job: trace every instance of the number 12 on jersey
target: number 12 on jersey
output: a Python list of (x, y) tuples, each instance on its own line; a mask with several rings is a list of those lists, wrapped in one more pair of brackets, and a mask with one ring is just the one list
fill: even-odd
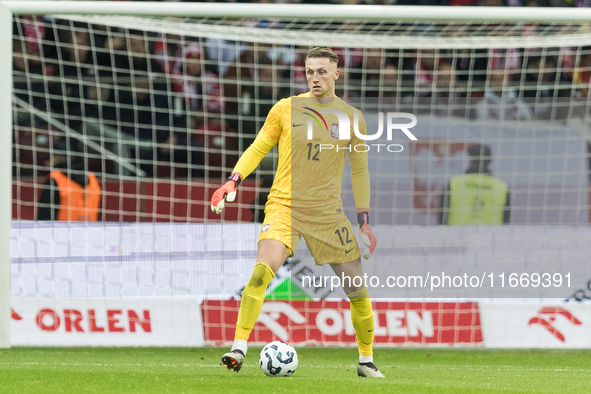
[(316, 144), (309, 143), (307, 144), (308, 150), (307, 160), (319, 161), (318, 155), (320, 151), (320, 144)]

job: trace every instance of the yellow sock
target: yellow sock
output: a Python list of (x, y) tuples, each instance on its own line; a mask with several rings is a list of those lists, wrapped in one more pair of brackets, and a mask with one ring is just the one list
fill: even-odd
[(374, 316), (371, 303), (366, 287), (356, 292), (349, 294), (351, 315), (353, 326), (355, 330), (357, 338), (359, 353), (362, 356), (372, 356), (373, 352), (374, 328)]
[(275, 275), (269, 266), (263, 263), (257, 263), (254, 268), (252, 275), (248, 283), (243, 292), (236, 326), (235, 339), (240, 340), (248, 340), (249, 336), (260, 313), (264, 300), (265, 290)]

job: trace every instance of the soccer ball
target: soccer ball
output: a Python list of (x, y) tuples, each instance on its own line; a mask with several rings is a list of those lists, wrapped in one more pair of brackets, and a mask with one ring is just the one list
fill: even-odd
[(274, 341), (267, 344), (262, 350), (260, 354), (259, 364), (264, 373), (268, 376), (273, 377), (287, 377), (292, 375), (295, 371), (298, 365), (298, 358), (295, 349), (287, 343), (279, 341)]

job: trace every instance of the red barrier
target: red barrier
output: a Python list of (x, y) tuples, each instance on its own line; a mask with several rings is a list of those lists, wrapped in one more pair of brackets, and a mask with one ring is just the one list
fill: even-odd
[[(377, 301), (373, 303), (375, 325), (374, 332), (376, 344), (409, 345), (477, 345), (483, 342), (478, 304), (474, 302), (383, 302)], [(296, 344), (355, 345), (355, 332), (352, 326), (348, 301), (291, 301), (289, 302), (265, 302), (260, 316), (251, 335), (251, 341), (255, 343), (265, 343), (275, 340), (281, 340)], [(232, 342), (234, 338), (235, 323), (238, 315), (239, 300), (205, 300), (202, 305), (205, 341), (217, 345)]]

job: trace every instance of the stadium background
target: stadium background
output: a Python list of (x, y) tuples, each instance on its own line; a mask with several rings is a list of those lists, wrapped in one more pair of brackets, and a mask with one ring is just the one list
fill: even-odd
[[(200, 35), (197, 27), (182, 35), (177, 25), (191, 25), (191, 20), (169, 19), (157, 28), (141, 27), (141, 21), (108, 19), (89, 22), (86, 17), (19, 15), (13, 23), (13, 136), (11, 326), (13, 346), (194, 346), (230, 343), (239, 293), (249, 274), (258, 230), (264, 199), (272, 178), (274, 155), (240, 188), (239, 200), (220, 217), (210, 213), (209, 198), (260, 128), (271, 105), (280, 98), (308, 90), (302, 68), (308, 46), (296, 44), (269, 44)], [(481, 229), (471, 243), (488, 245), (502, 259), (550, 259), (558, 264), (588, 261), (590, 147), (585, 126), (591, 66), (590, 46), (553, 46), (538, 48), (393, 48), (333, 47), (342, 57), (343, 80), (337, 93), (344, 98), (365, 98), (370, 115), (385, 107), (419, 115), (418, 144), (405, 143), (406, 150), (394, 160), (377, 154), (371, 161), (376, 223), (387, 227), (415, 225), (416, 238), (431, 242), (395, 245), (405, 263), (446, 257), (448, 242), (435, 227), (438, 199), (447, 178), (465, 170), (468, 150), (473, 143), (487, 143), (493, 147), (495, 174), (507, 180), (514, 193), (512, 225), (502, 229)], [(559, 298), (526, 300), (375, 300), (377, 345), (589, 348), (591, 311), (585, 301), (591, 294), (591, 277), (581, 277)], [(345, 301), (322, 300), (298, 286), (299, 262), (311, 271), (309, 255), (303, 249), (272, 285), (253, 338), (257, 344), (280, 338), (298, 344), (350, 345), (354, 343)], [(35, 223), (39, 192), (49, 169), (43, 162), (64, 143), (70, 158), (79, 157), (85, 168), (97, 174), (103, 188), (101, 221), (96, 224)], [(246, 19), (236, 22), (246, 28), (282, 30), (282, 20)], [(521, 25), (518, 35), (552, 35), (549, 25), (530, 23)], [(438, 35), (439, 27), (425, 23), (412, 26), (418, 35)], [(361, 30), (380, 34), (393, 26), (367, 21)], [(474, 229), (465, 228), (456, 239), (460, 248), (474, 245), (465, 241)], [(333, 22), (324, 32), (356, 29), (345, 22)], [(526, 4), (511, 2), (507, 6), (543, 6), (551, 3), (531, 1)], [(352, 197), (345, 179), (345, 207), (350, 210)], [(452, 2), (448, 5), (497, 5), (490, 2)], [(585, 7), (585, 1), (552, 5)], [(477, 254), (465, 254), (459, 259), (483, 258)]]

